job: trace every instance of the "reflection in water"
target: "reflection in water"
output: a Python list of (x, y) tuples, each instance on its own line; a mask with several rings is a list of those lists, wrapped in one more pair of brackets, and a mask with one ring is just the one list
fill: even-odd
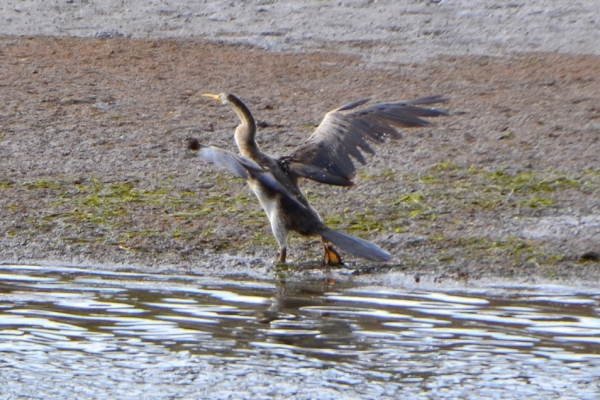
[(318, 282), (295, 282), (284, 284), (209, 279), (197, 276), (89, 271), (82, 269), (0, 265), (0, 394), (6, 397), (38, 397), (41, 393), (50, 398), (265, 398), (331, 399), (356, 398), (522, 398), (539, 399), (562, 398), (595, 399), (600, 397), (600, 291), (575, 293), (560, 287), (530, 287), (434, 292), (408, 290), (380, 291), (337, 287)]

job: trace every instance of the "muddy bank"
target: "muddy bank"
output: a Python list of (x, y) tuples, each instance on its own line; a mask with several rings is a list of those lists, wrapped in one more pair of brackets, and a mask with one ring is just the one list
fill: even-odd
[[(237, 6), (230, 9), (230, 20), (214, 17), (224, 10), (194, 11), (187, 18), (152, 8), (145, 20), (122, 16), (121, 31), (102, 19), (119, 12), (110, 1), (103, 10), (88, 4), (75, 2), (50, 10), (39, 8), (16, 11), (17, 4), (9, 4), (0, 45), (1, 78), (0, 105), (0, 261), (6, 263), (39, 263), (161, 269), (186, 269), (209, 274), (241, 273), (256, 276), (274, 276), (271, 264), (276, 248), (266, 219), (246, 185), (187, 155), (183, 148), (188, 135), (231, 150), (235, 114), (199, 96), (204, 92), (232, 91), (247, 101), (261, 125), (260, 144), (270, 154), (283, 154), (312, 132), (327, 110), (363, 96), (381, 101), (444, 93), (453, 99), (443, 107), (452, 114), (428, 128), (404, 131), (404, 139), (381, 148), (360, 173), (353, 189), (328, 188), (307, 183), (308, 198), (331, 226), (374, 241), (394, 255), (393, 263), (377, 267), (349, 258), (350, 271), (339, 271), (372, 282), (396, 279), (459, 283), (475, 279), (594, 281), (600, 272), (600, 166), (599, 51), (586, 41), (596, 36), (597, 14), (555, 3), (494, 8), (489, 3), (475, 10), (466, 2), (418, 2), (406, 7), (401, 25), (383, 17), (395, 5), (371, 2), (317, 6), (309, 1), (287, 23), (298, 29), (264, 28), (283, 5), (270, 2), (257, 3), (249, 14)], [(320, 275), (317, 243), (297, 238), (291, 245), (292, 270), (299, 267)], [(178, 30), (149, 30), (156, 23), (184, 23)], [(34, 20), (54, 14), (54, 23), (25, 24), (24, 14)], [(331, 13), (347, 16), (328, 30), (324, 22)], [(308, 38), (304, 22), (309, 18), (319, 21)], [(357, 17), (378, 24), (379, 30), (354, 22)], [(442, 26), (446, 28), (424, 35), (426, 25)], [(71, 12), (73, 22), (55, 23)], [(21, 34), (50, 36), (15, 37), (17, 23)], [(342, 25), (347, 33), (342, 43), (338, 41)], [(517, 28), (527, 22), (530, 34)]]
[[(430, 128), (407, 130), (403, 139), (382, 149), (359, 174), (356, 188), (344, 189), (307, 184), (308, 196), (330, 225), (378, 242), (395, 256), (392, 264), (381, 268), (452, 279), (471, 279), (483, 276), (561, 278), (597, 276), (599, 175), (597, 160), (599, 121), (597, 79), (600, 75), (598, 57), (549, 54), (522, 54), (503, 57), (442, 57), (427, 64), (399, 65), (395, 71), (361, 68), (359, 58), (328, 53), (280, 54), (251, 48), (185, 40), (86, 39), (40, 37), (2, 40), (3, 82), (13, 82), (2, 90), (1, 242), (3, 262), (57, 262), (73, 264), (145, 266), (151, 268), (179, 267), (216, 273), (257, 268), (269, 270), (275, 247), (268, 224), (246, 185), (185, 154), (184, 141), (189, 135), (231, 149), (231, 133), (237, 122), (229, 110), (202, 99), (201, 92), (222, 90), (223, 82), (247, 101), (262, 126), (260, 139), (266, 152), (281, 154), (310, 133), (325, 111), (354, 98), (373, 96), (378, 100), (405, 98), (441, 92), (453, 98), (446, 106), (451, 115)], [(291, 258), (300, 262), (319, 258), (314, 241), (292, 240)], [(352, 267), (367, 271), (373, 267), (352, 259)]]

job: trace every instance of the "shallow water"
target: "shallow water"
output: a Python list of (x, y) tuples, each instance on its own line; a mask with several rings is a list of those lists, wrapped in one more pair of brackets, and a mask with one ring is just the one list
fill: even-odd
[(474, 284), (458, 290), (368, 289), (319, 281), (291, 280), (287, 283), (206, 278), (201, 276), (95, 271), (82, 269), (0, 265), (0, 398), (182, 398), (247, 399), (293, 398), (302, 399), (408, 398), (597, 399), (600, 395), (600, 290), (579, 291), (563, 286), (478, 287)]

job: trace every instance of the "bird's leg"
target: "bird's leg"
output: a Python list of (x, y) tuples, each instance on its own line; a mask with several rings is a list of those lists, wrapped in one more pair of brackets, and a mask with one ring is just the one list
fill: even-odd
[(280, 250), (278, 258), (278, 263), (284, 264), (286, 261), (287, 251), (286, 247), (281, 247)]
[(343, 265), (341, 257), (337, 251), (333, 247), (330, 243), (324, 239), (321, 239), (324, 251), (324, 263), (327, 265)]

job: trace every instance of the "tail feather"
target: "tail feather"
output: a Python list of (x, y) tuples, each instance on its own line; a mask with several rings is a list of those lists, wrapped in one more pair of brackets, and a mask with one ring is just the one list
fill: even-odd
[(355, 256), (363, 258), (372, 261), (388, 261), (391, 257), (391, 255), (373, 243), (329, 228), (325, 228), (320, 234), (326, 240), (334, 244), (345, 251)]

